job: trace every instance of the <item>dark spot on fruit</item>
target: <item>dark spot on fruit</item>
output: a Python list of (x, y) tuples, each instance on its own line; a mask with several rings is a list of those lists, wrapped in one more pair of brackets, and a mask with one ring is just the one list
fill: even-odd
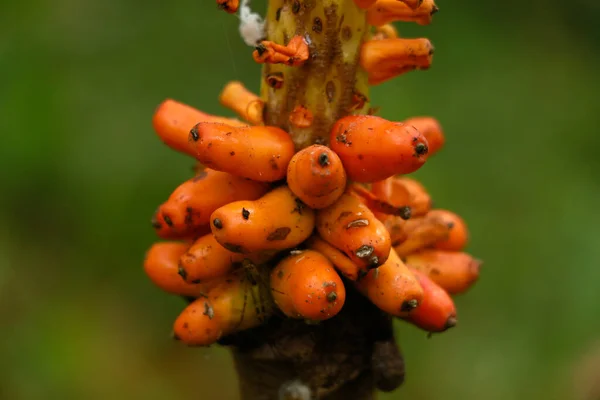
[(204, 315), (208, 316), (211, 321), (214, 316), (214, 311), (213, 309), (208, 302), (205, 302), (204, 305), (204, 310), (203, 315)]
[(277, 274), (277, 276), (280, 280), (281, 279), (284, 277), (284, 274), (282, 270), (279, 270)]
[(380, 265), (379, 258), (375, 255), (373, 255), (369, 260), (369, 268), (376, 268)]
[(339, 220), (347, 216), (352, 214), (352, 212), (350, 211), (344, 211), (342, 212), (341, 212), (337, 219), (338, 220)]
[(428, 152), (428, 147), (425, 143), (419, 142), (415, 147), (415, 155), (418, 156), (422, 156), (427, 154)]
[(194, 279), (196, 280), (192, 280), (191, 283), (193, 284), (197, 284), (201, 283), (201, 279)]
[(218, 229), (222, 229), (223, 227), (222, 221), (218, 218), (215, 218), (213, 221), (213, 225)]
[(193, 182), (197, 182), (204, 179), (208, 174), (204, 169), (196, 174), (192, 180)]
[(292, 211), (293, 212), (291, 213), (298, 212), (301, 216), (303, 211), (306, 206), (299, 198), (295, 198), (295, 202), (296, 206)]
[(400, 310), (403, 312), (409, 312), (416, 308), (418, 306), (418, 302), (416, 299), (412, 299), (403, 302)]
[(436, 269), (437, 268), (433, 268), (430, 270), (430, 274), (433, 275), (439, 275), (441, 274), (440, 270)]
[(182, 326), (183, 326), (184, 329), (188, 329), (189, 328), (189, 324), (186, 322), (184, 322)]
[(276, 10), (276, 21), (279, 21), (280, 20), (282, 8), (281, 7)]
[(398, 217), (399, 215), (402, 219), (406, 220), (410, 219), (412, 214), (412, 210), (410, 206), (405, 206), (403, 207), (399, 207), (398, 210)]
[(199, 139), (198, 125), (195, 125), (190, 131), (190, 137), (191, 137), (193, 141), (198, 141)]
[(275, 159), (273, 158), (272, 157), (269, 161), (270, 165), (273, 170), (278, 170), (279, 168), (279, 167)]
[(298, 0), (294, 0), (292, 6), (292, 12), (295, 14), (299, 13), (301, 6), (300, 1)]
[(162, 228), (162, 224), (159, 222), (156, 214), (154, 214), (151, 220), (151, 226), (155, 229), (160, 229)]
[(291, 228), (287, 227), (281, 227), (279, 228), (278, 228), (267, 236), (267, 241), (276, 241), (285, 240), (291, 231)]
[(324, 152), (319, 155), (318, 160), (319, 164), (323, 167), (329, 166), (330, 164), (330, 162), (329, 157), (327, 152)]
[(333, 291), (327, 294), (327, 301), (331, 303), (335, 302), (337, 299), (337, 293), (334, 291)]
[(250, 215), (250, 214), (249, 210), (248, 210), (244, 208), (242, 210), (242, 215), (245, 220), (248, 220)]
[(368, 245), (364, 245), (360, 247), (355, 251), (356, 256), (360, 258), (366, 258), (371, 256), (374, 251), (374, 250), (373, 246)]
[(178, 274), (184, 279), (182, 280), (187, 280), (187, 272), (180, 264), (178, 267)]
[(174, 226), (173, 225), (173, 222), (169, 216), (163, 216), (163, 218), (166, 224), (170, 227)]
[(230, 251), (238, 253), (247, 253), (246, 249), (243, 246), (235, 244), (230, 243), (226, 243), (222, 245), (224, 247)]
[(236, 155), (235, 154), (235, 151), (231, 151), (230, 154), (232, 156)]
[(193, 222), (193, 211), (192, 207), (186, 207), (186, 214), (184, 219), (184, 223), (187, 225), (191, 225)]

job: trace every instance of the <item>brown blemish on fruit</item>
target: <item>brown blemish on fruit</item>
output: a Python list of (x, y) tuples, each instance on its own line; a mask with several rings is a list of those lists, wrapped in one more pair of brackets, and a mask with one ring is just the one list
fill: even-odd
[(287, 227), (281, 227), (279, 228), (278, 228), (267, 236), (267, 241), (276, 241), (285, 240), (291, 231), (291, 228)]

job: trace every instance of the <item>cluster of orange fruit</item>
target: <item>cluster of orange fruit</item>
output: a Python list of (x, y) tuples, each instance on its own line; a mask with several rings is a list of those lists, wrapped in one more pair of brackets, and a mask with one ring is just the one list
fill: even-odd
[[(430, 332), (442, 332), (456, 324), (456, 309), (451, 296), (465, 291), (478, 279), (480, 262), (463, 251), (469, 238), (465, 222), (452, 211), (433, 209), (430, 195), (419, 182), (405, 176), (417, 170), (444, 145), (445, 138), (437, 119), (422, 116), (396, 123), (374, 115), (348, 115), (336, 121), (323, 143), (298, 149), (290, 134), (279, 127), (264, 125), (264, 100), (247, 90), (240, 82), (230, 82), (223, 91), (219, 101), (236, 112), (242, 120), (213, 116), (170, 99), (160, 104), (152, 123), (163, 143), (198, 160), (195, 175), (175, 189), (155, 213), (152, 224), (162, 241), (153, 245), (145, 256), (145, 271), (152, 281), (166, 292), (187, 297), (190, 302), (173, 324), (175, 337), (187, 344), (207, 346), (230, 334), (261, 325), (271, 317), (285, 317), (317, 322), (335, 317), (344, 305), (347, 290), (357, 290), (383, 311)], [(367, 21), (379, 27), (375, 37), (363, 45), (362, 65), (373, 85), (405, 71), (430, 65), (432, 50), (427, 39), (393, 39), (394, 29), (384, 23), (404, 18), (426, 24), (437, 9), (432, 1), (355, 1), (359, 7), (367, 8)], [(264, 41), (258, 45), (253, 55), (256, 62), (285, 64), (292, 68), (299, 67), (310, 58), (307, 43), (299, 36), (294, 36), (286, 46)], [(290, 123), (297, 127), (311, 127), (311, 110), (297, 106), (290, 115)], [(238, 1), (216, 1), (227, 11), (237, 11)], [(407, 67), (393, 57), (403, 50)], [(386, 64), (383, 55), (394, 62)], [(404, 40), (399, 50), (397, 40)]]

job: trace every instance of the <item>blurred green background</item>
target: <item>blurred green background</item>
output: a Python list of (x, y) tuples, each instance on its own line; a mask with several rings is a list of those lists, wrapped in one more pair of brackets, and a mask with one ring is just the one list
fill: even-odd
[[(226, 349), (189, 349), (169, 339), (171, 327), (184, 302), (155, 288), (144, 275), (141, 265), (145, 250), (156, 240), (149, 222), (151, 214), (179, 183), (190, 176), (191, 161), (160, 144), (149, 123), (156, 105), (169, 96), (214, 114), (232, 115), (216, 102), (221, 87), (234, 78), (257, 91), (259, 70), (237, 33), (237, 19), (217, 10), (212, 0), (148, 1), (3, 0), (0, 5), (0, 399), (236, 399), (236, 378)], [(460, 327), (428, 340), (423, 333), (399, 322), (398, 331), (408, 368), (405, 386), (383, 399), (437, 400), (470, 399), (599, 399), (585, 386), (600, 379), (600, 367), (588, 359), (600, 359), (600, 175), (599, 136), (600, 6), (596, 0), (549, 0), (485, 2), (472, 0), (438, 1), (441, 10), (430, 27), (398, 24), (403, 36), (428, 36), (436, 46), (434, 65), (429, 71), (412, 73), (373, 89), (372, 98), (384, 117), (397, 120), (420, 114), (437, 116), (445, 128), (448, 146), (417, 174), (434, 196), (437, 206), (458, 211), (469, 222), (472, 238), (469, 251), (486, 261), (479, 284), (458, 300)], [(256, 1), (256, 10), (263, 10), (264, 2)]]

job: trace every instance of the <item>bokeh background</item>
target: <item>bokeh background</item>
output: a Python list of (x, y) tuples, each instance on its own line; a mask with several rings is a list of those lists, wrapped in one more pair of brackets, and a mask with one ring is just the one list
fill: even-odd
[[(236, 399), (236, 378), (226, 349), (188, 349), (170, 339), (171, 324), (185, 303), (156, 289), (144, 275), (141, 264), (145, 251), (156, 238), (148, 221), (155, 208), (190, 173), (191, 161), (162, 145), (149, 124), (155, 107), (169, 96), (210, 113), (232, 115), (216, 102), (221, 87), (234, 78), (257, 91), (259, 70), (237, 33), (237, 18), (218, 11), (210, 0), (149, 1), (145, 0), (3, 0), (0, 5), (0, 399)], [(439, 1), (441, 10), (430, 27), (398, 24), (403, 36), (428, 36), (436, 46), (434, 65), (429, 71), (412, 73), (373, 89), (372, 98), (384, 117), (398, 120), (415, 115), (434, 115), (444, 124), (448, 140), (446, 148), (416, 174), (432, 192), (438, 206), (458, 211), (468, 221), (472, 236), (469, 251), (486, 261), (479, 284), (459, 299), (460, 327), (430, 339), (410, 326), (398, 323), (398, 332), (408, 368), (406, 385), (385, 399), (451, 400), (456, 399), (566, 399), (597, 400), (600, 396), (589, 388), (600, 379), (600, 101), (600, 4), (595, 0), (506, 0), (498, 2), (469, 0)], [(265, 2), (256, 0), (256, 10), (264, 9)]]

